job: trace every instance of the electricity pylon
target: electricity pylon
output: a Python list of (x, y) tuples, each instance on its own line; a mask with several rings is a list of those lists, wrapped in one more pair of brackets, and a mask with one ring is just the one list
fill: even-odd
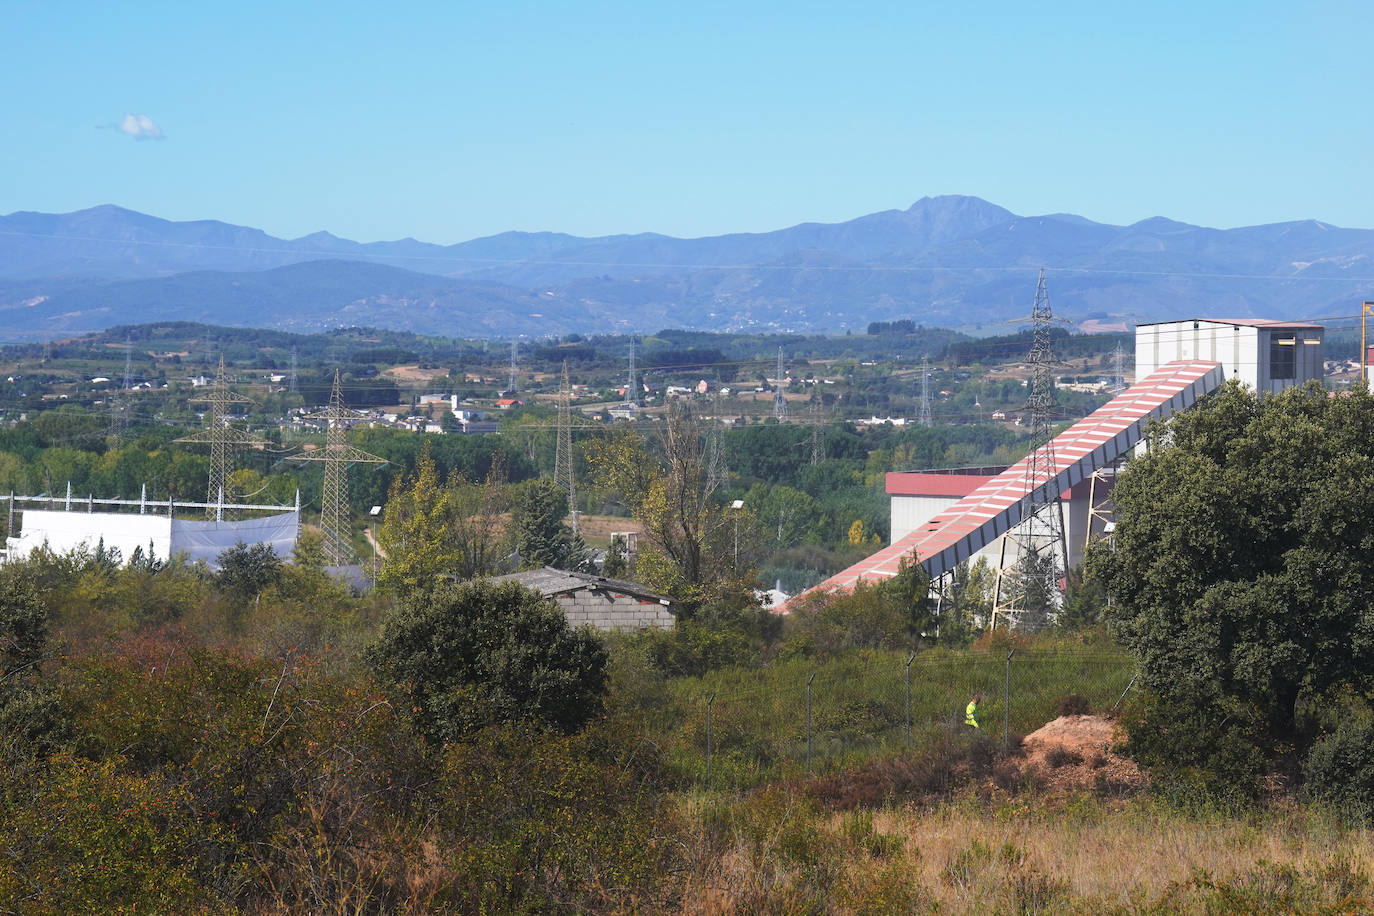
[(229, 405), (252, 403), (250, 399), (235, 395), (229, 390), (224, 359), (221, 353), (215, 381), (205, 396), (192, 398), (193, 401), (208, 402), (209, 427), (196, 433), (174, 440), (183, 443), (210, 445), (210, 463), (207, 491), (207, 518), (222, 522), (227, 477), (231, 469), (233, 451), (237, 448), (259, 448), (267, 445), (264, 441), (229, 425)]
[(919, 425), (928, 427), (932, 425), (929, 388), (930, 372), (928, 364), (923, 360), (921, 368), (919, 411), (917, 421)]
[(1006, 538), (1013, 538), (1018, 550), (1014, 568), (1009, 573), (1001, 563), (994, 594), (993, 621), (1000, 615), (1005, 621), (1036, 628), (1044, 624), (1060, 601), (1059, 582), (1068, 566), (1053, 431), (1055, 407), (1054, 374), (1057, 364), (1052, 345), (1053, 318), (1042, 268), (1032, 313), (1032, 345), (1028, 361), (1031, 372), (1026, 410), (1030, 423), (1030, 452), (1027, 458), (1020, 517), (1016, 530), (1004, 538), (1002, 552), (1005, 560)]
[(329, 406), (325, 410), (309, 415), (312, 419), (323, 419), (328, 424), (325, 449), (293, 456), (298, 460), (321, 461), (325, 462), (321, 509), (321, 527), (324, 533), (324, 551), (330, 566), (346, 566), (354, 557), (348, 538), (350, 530), (346, 470), (351, 463), (386, 464), (386, 460), (349, 445), (346, 440), (346, 433), (352, 422), (367, 418), (364, 414), (346, 408), (343, 401), (340, 374), (336, 368)]
[(780, 421), (787, 420), (787, 406), (784, 391), (785, 382), (784, 373), (784, 364), (783, 349), (778, 347), (777, 376), (775, 384), (774, 408), (775, 418)]
[(572, 530), (575, 536), (579, 532), (575, 482), (575, 462), (572, 448), (571, 415), (572, 392), (566, 359), (563, 363), (558, 403), (558, 421), (555, 462), (555, 482), (567, 492), (569, 510), (572, 520)]

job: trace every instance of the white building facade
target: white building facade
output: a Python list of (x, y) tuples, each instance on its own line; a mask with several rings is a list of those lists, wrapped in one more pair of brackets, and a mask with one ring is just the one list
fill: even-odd
[(1251, 319), (1236, 320), (1190, 319), (1181, 321), (1157, 322), (1138, 325), (1136, 331), (1136, 381), (1143, 379), (1165, 364), (1176, 361), (1208, 361), (1221, 363), (1226, 380), (1237, 379), (1254, 391), (1272, 394), (1323, 376), (1323, 328), (1319, 325)]

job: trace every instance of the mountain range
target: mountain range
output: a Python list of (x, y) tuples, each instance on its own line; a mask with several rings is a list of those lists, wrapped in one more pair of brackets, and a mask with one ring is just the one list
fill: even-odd
[(52, 337), (144, 321), (187, 320), (305, 331), (350, 324), (454, 336), (543, 336), (574, 331), (650, 331), (665, 327), (809, 331), (863, 328), (871, 321), (910, 318), (926, 326), (990, 326), (1029, 314), (1038, 269), (1045, 266), (1055, 313), (1078, 322), (1110, 323), (1198, 316), (1296, 318), (1348, 314), (1374, 292), (1374, 230), (1341, 228), (1310, 220), (1219, 231), (1157, 217), (1121, 227), (1069, 214), (1020, 216), (974, 196), (938, 196), (838, 224), (806, 223), (771, 232), (682, 239), (652, 233), (586, 238), (551, 232), (509, 232), (444, 247), (411, 239), (361, 244), (322, 232), (290, 240), (214, 220), (175, 222), (108, 205), (65, 214), (18, 212), (0, 217), (0, 338)]

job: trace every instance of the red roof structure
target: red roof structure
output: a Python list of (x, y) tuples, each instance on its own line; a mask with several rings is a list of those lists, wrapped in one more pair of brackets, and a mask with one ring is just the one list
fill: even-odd
[[(1027, 481), (1029, 457), (1009, 467), (906, 536), (802, 594), (820, 590), (849, 590), (862, 580), (875, 581), (896, 575), (903, 557), (916, 560), (933, 579), (951, 570), (1018, 524), (1029, 502), (1028, 486), (1061, 494), (1121, 457), (1141, 440), (1148, 420), (1167, 417), (1192, 406), (1201, 397), (1219, 387), (1224, 379), (1220, 363), (1204, 361), (1179, 361), (1166, 364), (1054, 439), (1055, 467), (1042, 480)], [(786, 613), (786, 604), (775, 610)]]
[(885, 483), (887, 495), (935, 497), (965, 497), (982, 485), (993, 479), (996, 475), (992, 473), (970, 473), (962, 471), (890, 472), (886, 474)]

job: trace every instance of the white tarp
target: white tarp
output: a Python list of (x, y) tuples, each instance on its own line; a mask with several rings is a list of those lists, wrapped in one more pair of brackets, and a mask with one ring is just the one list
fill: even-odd
[(167, 559), (172, 551), (172, 521), (163, 515), (77, 511), (23, 509), (21, 514), (22, 530), (18, 536), (8, 539), (9, 555), (17, 559), (27, 558), (32, 551), (46, 544), (52, 552), (59, 555), (68, 553), (83, 545), (90, 551), (95, 551), (102, 541), (106, 550), (117, 549), (126, 563), (137, 547), (146, 556), (151, 549), (158, 558)]
[(294, 511), (277, 515), (240, 521), (203, 521), (173, 520), (171, 531), (172, 553), (185, 553), (192, 561), (203, 559), (213, 568), (217, 568), (217, 558), (224, 551), (240, 543), (248, 545), (267, 543), (284, 562), (291, 559), (299, 531), (299, 513)]
[(102, 543), (106, 550), (117, 549), (126, 563), (136, 548), (164, 561), (177, 553), (185, 553), (191, 561), (203, 559), (214, 569), (221, 553), (241, 542), (245, 544), (268, 543), (279, 557), (286, 561), (291, 559), (299, 531), (299, 513), (294, 511), (255, 519), (222, 522), (169, 519), (166, 515), (54, 510), (22, 510), (22, 533), (8, 540), (9, 556), (15, 559), (27, 558), (32, 551), (46, 544), (55, 554), (64, 554), (83, 546), (92, 552)]

